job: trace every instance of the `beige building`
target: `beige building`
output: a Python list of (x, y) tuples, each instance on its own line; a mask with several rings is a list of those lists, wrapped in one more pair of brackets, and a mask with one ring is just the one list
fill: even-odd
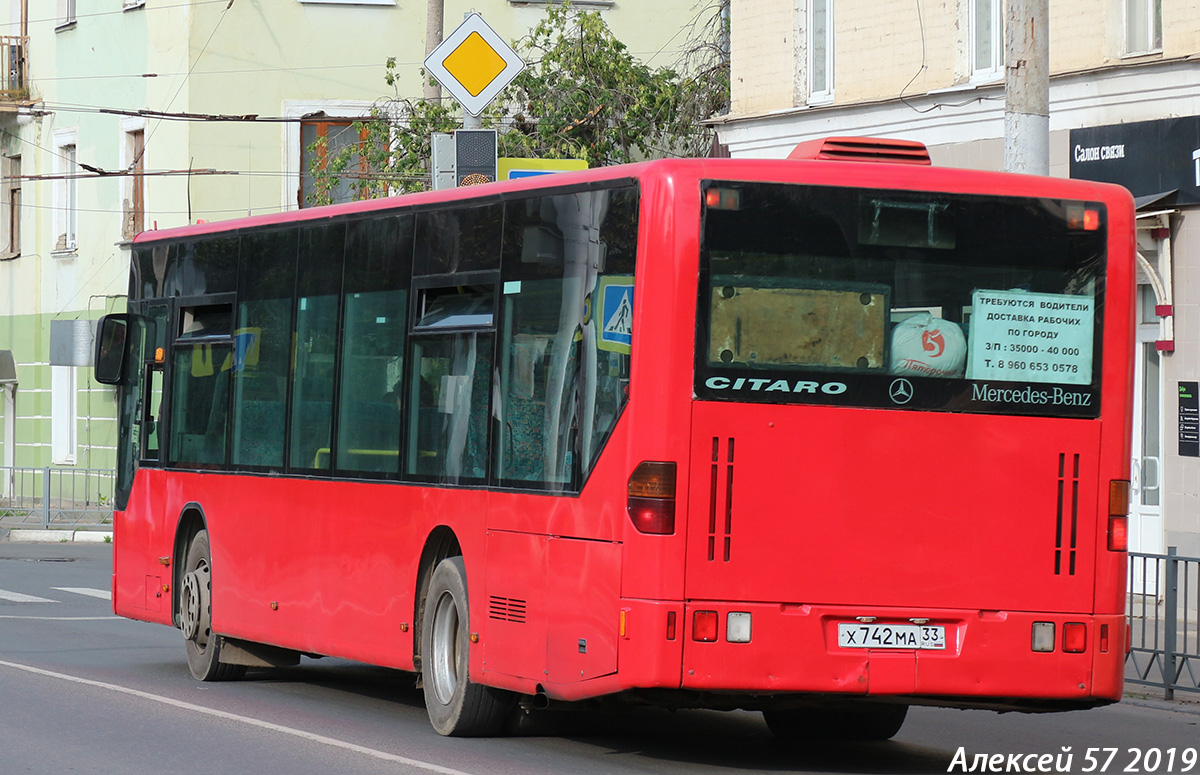
[[(421, 98), (428, 3), (397, 0), (61, 0), (38, 3), (10, 0), (0, 4), (0, 301), (0, 474), (0, 497), (18, 487), (14, 468), (111, 469), (116, 433), (113, 391), (93, 383), (87, 366), (88, 322), (125, 305), (131, 238), (140, 231), (294, 209), (305, 204), (304, 180), (316, 138), (348, 137), (348, 125), (393, 91), (385, 81), (385, 61), (394, 56), (400, 96)], [(687, 39), (686, 28), (696, 11), (696, 0), (663, 0), (657, 3), (574, 0), (579, 10), (598, 11), (631, 53), (652, 66), (669, 66)], [(471, 10), (480, 13), (504, 40), (516, 41), (543, 18), (549, 0), (443, 0), (443, 32), (448, 35)]]
[[(1131, 189), (1139, 205), (1138, 355), (1132, 365), (1136, 388), (1131, 549), (1154, 553), (1176, 545), (1181, 555), (1200, 556), (1200, 466), (1191, 411), (1200, 370), (1200, 4), (1195, 0), (1049, 0), (1050, 174), (1118, 182)], [(718, 125), (719, 138), (734, 157), (784, 157), (800, 141), (838, 135), (906, 138), (926, 143), (935, 164), (997, 170), (1004, 166), (1004, 0), (733, 0), (731, 10), (732, 111)]]

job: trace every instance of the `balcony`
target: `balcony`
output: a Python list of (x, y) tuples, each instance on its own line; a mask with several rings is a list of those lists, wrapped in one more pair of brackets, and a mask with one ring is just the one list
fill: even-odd
[(28, 44), (28, 37), (5, 35), (0, 37), (0, 111), (13, 110), (17, 104), (27, 103), (29, 96), (26, 52)]

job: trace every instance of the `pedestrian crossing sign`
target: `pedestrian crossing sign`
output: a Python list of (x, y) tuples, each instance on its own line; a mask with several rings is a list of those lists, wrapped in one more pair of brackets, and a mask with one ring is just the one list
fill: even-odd
[(596, 306), (600, 314), (595, 317), (598, 328), (598, 347), (604, 350), (627, 354), (631, 353), (633, 298), (633, 276), (607, 276), (600, 278), (598, 293), (599, 302)]

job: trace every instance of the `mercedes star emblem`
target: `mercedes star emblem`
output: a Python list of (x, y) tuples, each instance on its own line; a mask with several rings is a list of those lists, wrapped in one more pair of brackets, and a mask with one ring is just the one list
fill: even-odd
[(897, 404), (906, 404), (912, 399), (914, 392), (912, 384), (906, 379), (900, 378), (893, 381), (889, 388), (889, 395), (892, 401)]

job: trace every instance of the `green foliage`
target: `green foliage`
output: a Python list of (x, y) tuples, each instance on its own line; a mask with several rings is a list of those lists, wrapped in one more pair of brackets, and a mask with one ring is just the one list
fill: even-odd
[[(728, 0), (702, 0), (692, 21), (685, 28), (687, 42), (675, 68), (653, 68), (637, 60), (611, 32), (598, 12), (579, 11), (567, 3), (547, 5), (545, 18), (514, 46), (528, 66), (482, 115), (481, 126), (497, 128), (500, 156), (527, 158), (581, 158), (593, 167), (653, 158), (707, 155), (713, 132), (699, 122), (726, 110), (729, 91), (729, 68), (726, 50)], [(354, 123), (348, 135), (361, 140), (337, 143), (331, 151), (324, 138), (309, 146), (315, 191), (309, 195), (311, 205), (331, 202), (339, 188), (363, 199), (430, 188), (430, 134), (461, 128), (461, 109), (451, 101), (408, 100), (399, 94), (395, 58), (388, 58), (385, 79), (395, 94), (376, 103), (369, 118)]]

